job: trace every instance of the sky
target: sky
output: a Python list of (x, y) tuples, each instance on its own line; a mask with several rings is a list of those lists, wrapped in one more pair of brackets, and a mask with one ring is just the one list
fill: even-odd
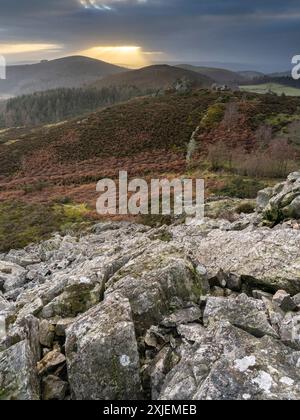
[(9, 63), (33, 62), (43, 59), (51, 59), (70, 55), (79, 54), (130, 67), (141, 67), (155, 62), (181, 63), (230, 63), (241, 69), (250, 69), (264, 71), (282, 71), (291, 68), (291, 60), (294, 55), (300, 54), (300, 0), (140, 0), (0, 0), (0, 54), (4, 56)]

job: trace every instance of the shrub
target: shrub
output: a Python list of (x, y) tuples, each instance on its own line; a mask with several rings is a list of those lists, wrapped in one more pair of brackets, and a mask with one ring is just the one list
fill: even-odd
[(256, 203), (254, 202), (246, 201), (248, 202), (243, 202), (238, 205), (235, 210), (236, 212), (236, 213), (240, 214), (244, 213), (245, 214), (250, 214), (254, 212), (256, 207)]
[(258, 191), (259, 191), (265, 188), (265, 184), (255, 179), (246, 179), (242, 177), (238, 176), (230, 179), (223, 186), (214, 188), (212, 191), (217, 194), (226, 196), (231, 197), (244, 199), (248, 198), (251, 199), (256, 198)]
[(215, 104), (210, 106), (207, 111), (201, 122), (201, 128), (206, 129), (211, 129), (215, 127), (217, 125), (223, 120), (226, 107), (223, 103), (217, 103)]

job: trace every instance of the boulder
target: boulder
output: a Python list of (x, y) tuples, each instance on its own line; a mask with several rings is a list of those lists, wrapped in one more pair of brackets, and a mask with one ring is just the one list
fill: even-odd
[(24, 340), (12, 346), (6, 350), (0, 353), (0, 400), (39, 400), (40, 396), (39, 381), (37, 376), (35, 367), (36, 367), (37, 360), (30, 346), (29, 340)]
[(218, 321), (224, 320), (228, 321), (233, 325), (242, 329), (257, 337), (262, 337), (266, 335), (269, 335), (278, 339), (278, 335), (274, 329), (270, 326), (266, 312), (266, 308), (263, 302), (247, 297), (247, 295), (243, 294), (234, 299), (211, 297), (208, 298), (203, 317), (204, 325), (207, 326)]
[(284, 312), (294, 311), (297, 307), (297, 306), (294, 301), (291, 297), (292, 296), (283, 290), (279, 290), (273, 297), (273, 303), (277, 304)]
[(39, 375), (43, 375), (48, 372), (52, 372), (57, 368), (62, 365), (66, 362), (66, 357), (61, 352), (59, 349), (54, 349), (54, 350), (47, 353), (46, 354), (41, 361), (38, 362), (37, 367), (37, 371)]
[(278, 184), (273, 188), (269, 188), (258, 193), (257, 206), (258, 211), (262, 213), (262, 215), (266, 222), (272, 225), (279, 223), (285, 219), (296, 219), (300, 218), (300, 178), (298, 177), (298, 173), (293, 173), (288, 177), (286, 182)]
[(300, 350), (300, 314), (288, 313), (287, 313), (280, 325), (280, 335), (282, 342), (286, 344), (288, 346), (295, 349)]
[(134, 325), (129, 301), (124, 297), (114, 294), (76, 320), (67, 331), (66, 352), (69, 380), (73, 400), (135, 400), (141, 398), (140, 364)]
[(55, 326), (46, 320), (42, 320), (39, 325), (39, 336), (40, 344), (45, 347), (51, 348), (52, 347), (55, 334)]
[(202, 311), (201, 311), (199, 306), (194, 305), (188, 308), (178, 310), (163, 319), (160, 324), (165, 327), (168, 328), (173, 328), (180, 325), (185, 324), (191, 323), (195, 321), (200, 321), (200, 318), (202, 318)]
[(53, 375), (49, 375), (49, 376), (44, 377), (42, 381), (42, 400), (64, 400), (67, 392), (68, 390), (68, 383)]
[(295, 369), (295, 364), (299, 358), (299, 353), (287, 348), (277, 340), (269, 336), (259, 339), (223, 321), (206, 330), (200, 341), (186, 349), (180, 362), (166, 376), (159, 398), (161, 400), (300, 400), (300, 376), (299, 369)]
[(243, 283), (255, 289), (262, 288), (268, 292), (275, 292), (279, 290), (285, 290), (292, 295), (297, 294), (300, 290), (300, 232), (292, 229), (273, 230), (264, 228), (257, 228), (259, 229), (238, 232), (234, 231), (222, 231), (217, 229), (212, 231), (207, 234), (205, 240), (197, 239), (184, 239), (191, 246), (195, 246), (197, 258), (206, 266), (209, 278), (215, 278), (221, 269), (226, 273), (234, 273), (240, 276)]
[(26, 281), (26, 270), (22, 267), (16, 264), (4, 261), (0, 261), (0, 284), (2, 283), (3, 291), (6, 293), (18, 288), (24, 285)]
[(177, 309), (183, 308), (190, 303), (198, 303), (202, 295), (206, 294), (209, 289), (206, 277), (202, 277), (198, 272), (195, 267), (185, 256), (184, 252), (180, 247), (163, 243), (157, 243), (146, 250), (132, 262), (128, 263), (115, 275), (107, 282), (105, 296), (117, 292), (129, 299), (131, 306), (135, 325), (138, 335), (143, 335), (148, 328), (152, 325), (159, 324), (167, 314), (168, 316), (173, 305)]

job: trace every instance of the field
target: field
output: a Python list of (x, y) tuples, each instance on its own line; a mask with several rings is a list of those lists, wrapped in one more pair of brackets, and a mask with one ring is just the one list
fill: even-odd
[(282, 85), (274, 83), (267, 83), (265, 84), (241, 86), (240, 85), (240, 90), (243, 91), (254, 93), (261, 94), (273, 93), (279, 95), (284, 94), (288, 96), (300, 96), (300, 89), (295, 88)]

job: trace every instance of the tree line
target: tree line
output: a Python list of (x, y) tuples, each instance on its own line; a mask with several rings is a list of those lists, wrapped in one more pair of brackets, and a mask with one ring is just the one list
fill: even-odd
[(101, 89), (85, 88), (63, 88), (31, 94), (9, 99), (0, 112), (0, 127), (4, 128), (26, 126), (33, 126), (54, 123), (94, 111), (99, 108), (113, 105), (117, 103), (129, 100), (136, 97), (152, 93), (147, 91), (143, 91), (134, 86), (113, 86), (111, 87), (105, 87)]

